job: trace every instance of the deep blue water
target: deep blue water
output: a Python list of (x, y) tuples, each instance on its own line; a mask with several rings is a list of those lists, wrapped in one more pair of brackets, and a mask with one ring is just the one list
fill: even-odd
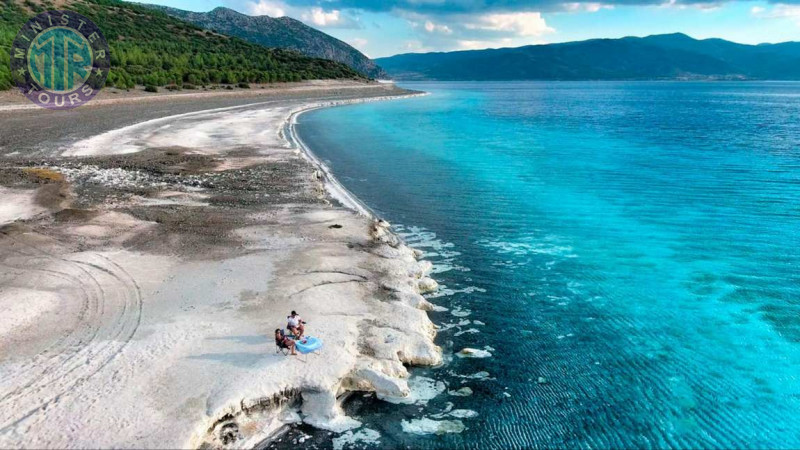
[[(432, 301), (450, 310), (431, 314), (436, 323), (448, 328), (437, 339), (450, 355), (464, 347), (493, 347), (491, 359), (453, 359), (443, 367), (414, 373), (443, 383), (449, 391), (470, 386), (472, 396), (439, 395), (423, 405), (394, 405), (360, 397), (348, 403), (347, 411), (381, 436), (379, 445), (390, 447), (616, 447), (800, 447), (800, 83), (724, 83), (532, 82), (528, 83), (434, 83), (406, 85), (432, 93), (426, 97), (324, 109), (301, 116), (298, 134), (332, 169), (342, 183), (438, 263), (436, 277), (446, 288)], [(458, 418), (467, 430), (441, 435), (416, 435), (402, 428), (417, 419), (457, 420), (444, 415), (449, 408), (476, 411), (477, 418)], [(336, 436), (316, 433), (318, 445)]]

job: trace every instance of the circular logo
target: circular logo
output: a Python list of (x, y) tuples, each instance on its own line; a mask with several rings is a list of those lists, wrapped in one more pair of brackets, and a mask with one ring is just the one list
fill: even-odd
[(27, 22), (19, 32), (13, 42), (11, 52), (11, 69), (14, 82), (28, 99), (40, 106), (51, 109), (70, 109), (83, 105), (94, 97), (105, 84), (110, 66), (110, 49), (100, 29), (86, 17), (71, 11), (48, 11), (38, 15)]

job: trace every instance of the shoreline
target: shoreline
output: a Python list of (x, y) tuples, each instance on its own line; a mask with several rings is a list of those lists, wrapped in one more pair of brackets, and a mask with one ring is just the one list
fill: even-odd
[(421, 92), (393, 97), (379, 97), (370, 99), (340, 102), (336, 102), (328, 105), (319, 105), (301, 109), (292, 113), (286, 120), (284, 137), (290, 144), (298, 147), (309, 162), (322, 172), (321, 176), (325, 181), (326, 189), (331, 197), (362, 215), (369, 218), (377, 219), (375, 213), (364, 203), (342, 185), (323, 161), (318, 158), (306, 143), (302, 139), (296, 131), (297, 121), (302, 114), (320, 109), (377, 101), (383, 101), (421, 97), (431, 95), (426, 92)]
[[(261, 97), (290, 92), (311, 92), (317, 90), (326, 90), (334, 88), (345, 89), (355, 89), (367, 86), (378, 86), (378, 82), (362, 82), (358, 83), (336, 80), (307, 80), (309, 81), (267, 84), (251, 84), (250, 88), (231, 87), (231, 90), (219, 85), (209, 89), (191, 89), (176, 91), (170, 91), (163, 88), (157, 93), (150, 93), (145, 91), (143, 86), (128, 90), (107, 87), (101, 90), (96, 98), (80, 107), (82, 108), (114, 105), (121, 104), (214, 98)], [(40, 107), (32, 103), (15, 87), (7, 91), (0, 91), (0, 113), (19, 111), (38, 111)]]
[[(272, 106), (247, 105), (224, 111), (171, 115), (167, 123), (130, 125), (110, 142), (79, 158), (1, 158), (0, 191), (14, 194), (13, 215), (0, 224), (0, 262), (16, 267), (14, 281), (0, 277), (2, 306), (30, 298), (30, 309), (11, 312), (12, 329), (0, 331), (1, 368), (10, 375), (0, 383), (3, 411), (0, 415), (0, 446), (241, 447), (267, 443), (283, 426), (301, 420), (317, 427), (340, 431), (360, 424), (342, 415), (337, 401), (347, 392), (366, 391), (389, 397), (409, 395), (407, 365), (437, 365), (443, 358), (433, 340), (436, 331), (426, 312), (433, 307), (420, 294), (436, 288), (427, 264), (384, 225), (346, 207), (330, 204), (332, 185), (346, 191), (298, 138), (294, 147), (292, 121), (302, 112), (321, 107), (406, 96), (393, 87), (393, 95), (376, 96), (384, 87), (360, 98), (283, 100)], [(323, 354), (302, 359), (271, 355), (270, 331), (290, 309), (297, 309), (310, 324), (308, 332), (324, 340)], [(64, 426), (77, 414), (85, 421), (65, 431)], [(220, 136), (214, 131), (228, 122), (236, 124)], [(114, 153), (127, 145), (139, 145), (138, 151)], [(43, 361), (42, 348), (59, 357)], [(31, 249), (25, 255), (14, 252), (21, 244)], [(75, 339), (74, 346), (59, 346)]]
[[(338, 107), (380, 101), (387, 101), (427, 96), (428, 92), (416, 92), (411, 94), (336, 101), (320, 104), (310, 104), (293, 111), (283, 120), (284, 124), (280, 135), (289, 146), (299, 150), (306, 161), (321, 173), (314, 172), (314, 178), (323, 183), (328, 196), (337, 201), (343, 206), (362, 216), (371, 220), (381, 220), (374, 211), (346, 188), (338, 181), (333, 173), (322, 160), (317, 157), (296, 131), (297, 120), (302, 114), (321, 109)], [(252, 448), (264, 448), (287, 433), (293, 423), (286, 423), (269, 431), (263, 439), (255, 444)], [(391, 231), (386, 231), (384, 235), (377, 238), (381, 240), (405, 247), (405, 243)], [(341, 409), (341, 405), (354, 393), (371, 391), (349, 390), (341, 394), (337, 394), (335, 402), (336, 408)], [(278, 414), (298, 413), (301, 409), (295, 405), (278, 410)], [(326, 428), (324, 424), (316, 423), (311, 426), (324, 430), (330, 430), (338, 428)], [(397, 398), (392, 395), (387, 395), (388, 399)]]

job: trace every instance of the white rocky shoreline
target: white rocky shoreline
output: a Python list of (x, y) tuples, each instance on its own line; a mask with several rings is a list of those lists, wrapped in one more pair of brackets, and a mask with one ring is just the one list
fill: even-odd
[[(343, 189), (311, 153), (291, 144), (293, 119), (304, 110), (345, 103), (393, 98), (407, 93), (393, 92), (364, 99), (287, 101), (187, 114), (111, 132), (114, 139), (77, 143), (65, 151), (80, 159), (83, 169), (64, 159), (32, 167), (25, 161), (4, 171), (51, 178), (31, 186), (4, 180), (0, 190), (14, 200), (0, 217), (0, 263), (13, 268), (0, 276), (0, 306), (26, 303), (12, 312), (11, 325), (0, 330), (0, 386), (0, 447), (242, 448), (265, 444), (277, 429), (300, 420), (317, 427), (340, 432), (360, 425), (342, 414), (337, 399), (352, 391), (376, 392), (385, 399), (408, 396), (408, 365), (441, 365), (442, 350), (434, 344), (435, 328), (425, 312), (434, 307), (421, 295), (437, 287), (429, 275), (431, 267)], [(307, 332), (324, 340), (322, 355), (303, 358), (275, 354), (271, 335), (292, 308), (298, 310), (309, 323)], [(185, 158), (171, 169), (206, 163), (195, 175), (164, 175), (145, 189), (117, 181), (130, 176), (143, 157), (148, 167), (165, 159)], [(282, 186), (278, 191), (262, 193), (242, 184), (275, 172)], [(243, 199), (226, 200), (233, 186), (251, 195), (255, 206), (242, 207)], [(121, 168), (105, 168), (115, 148), (126, 148)], [(58, 192), (56, 201), (41, 203), (47, 189)], [(116, 188), (111, 196), (106, 186), (92, 185), (93, 176)], [(329, 203), (326, 190), (345, 206)]]
[[(226, 408), (210, 423), (204, 437), (202, 432), (192, 441), (192, 447), (231, 446), (220, 438), (233, 435), (231, 424), (236, 424), (235, 429), (240, 430), (251, 424), (261, 428), (266, 420), (274, 423), (252, 437), (233, 439), (236, 448), (262, 447), (277, 435), (281, 427), (301, 421), (318, 428), (336, 432), (341, 432), (360, 427), (358, 422), (345, 416), (341, 409), (341, 403), (350, 392), (374, 392), (381, 398), (403, 398), (409, 395), (407, 366), (435, 366), (442, 363), (441, 349), (434, 344), (435, 328), (425, 315), (405, 310), (409, 306), (417, 310), (430, 311), (435, 307), (421, 295), (436, 290), (439, 286), (429, 275), (433, 265), (426, 261), (419, 261), (420, 252), (409, 247), (392, 231), (389, 223), (375, 216), (371, 210), (339, 183), (329, 169), (297, 135), (295, 128), (299, 115), (322, 108), (429, 95), (425, 92), (399, 96), (389, 96), (314, 103), (295, 109), (285, 119), (280, 135), (291, 148), (296, 148), (316, 169), (313, 173), (314, 180), (323, 183), (329, 196), (365, 219), (367, 236), (370, 242), (367, 251), (383, 260), (375, 263), (371, 276), (364, 276), (391, 294), (392, 302), (399, 306), (371, 319), (377, 325), (367, 328), (366, 337), (361, 336), (366, 352), (359, 350), (359, 356), (348, 374), (329, 387), (316, 385), (291, 386), (270, 396), (241, 402), (240, 407)], [(346, 273), (346, 266), (337, 269)], [(410, 318), (411, 324), (401, 324)], [(396, 313), (408, 314), (399, 317)]]

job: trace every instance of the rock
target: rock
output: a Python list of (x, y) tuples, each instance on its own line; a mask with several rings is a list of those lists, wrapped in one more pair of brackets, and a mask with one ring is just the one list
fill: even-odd
[(456, 396), (463, 397), (470, 396), (473, 394), (473, 390), (471, 388), (467, 387), (463, 387), (455, 391), (449, 391), (448, 394), (452, 396)]
[(279, 420), (284, 423), (289, 424), (299, 423), (302, 422), (302, 418), (300, 416), (296, 411), (292, 410), (285, 410), (279, 414), (278, 419)]
[(394, 397), (406, 397), (409, 393), (409, 387), (405, 380), (384, 374), (371, 368), (358, 370), (354, 378), (360, 378), (369, 384), (377, 394)]
[(415, 268), (410, 275), (416, 278), (422, 278), (427, 276), (431, 272), (433, 268), (433, 264), (429, 261), (419, 261)]
[(479, 414), (475, 411), (466, 409), (456, 409), (449, 412), (448, 415), (451, 417), (462, 419), (468, 419), (478, 417)]
[(489, 379), (490, 375), (487, 371), (481, 371), (469, 376), (469, 378), (483, 380)]
[(464, 358), (485, 358), (493, 356), (489, 351), (485, 350), (470, 348), (465, 348), (458, 352), (457, 356)]
[(360, 422), (344, 415), (336, 400), (335, 393), (330, 391), (303, 391), (302, 396), (303, 402), (302, 406), (303, 420), (306, 423), (317, 428), (331, 431), (339, 433), (362, 426)]
[(439, 286), (436, 281), (428, 277), (424, 277), (418, 281), (417, 286), (418, 290), (421, 294), (433, 292), (437, 290)]
[(422, 295), (410, 292), (396, 292), (392, 294), (397, 300), (415, 308), (425, 311), (431, 311), (435, 310), (435, 305), (427, 301)]
[(452, 421), (448, 420), (438, 421), (427, 418), (425, 418), (407, 421), (402, 421), (401, 426), (404, 432), (407, 433), (419, 435), (426, 435), (433, 434), (440, 435), (448, 433), (462, 433), (466, 428), (461, 421), (457, 420)]
[[(366, 347), (370, 349), (375, 358), (388, 360), (411, 365), (439, 365), (442, 361), (441, 349), (430, 341), (430, 336), (435, 335), (435, 331), (431, 325), (429, 329), (419, 329), (414, 331), (407, 329), (399, 332), (397, 328), (373, 327), (368, 330), (365, 340)], [(402, 322), (416, 322), (418, 317), (426, 317), (424, 311), (409, 309), (407, 317), (398, 317), (393, 326), (402, 326)]]

